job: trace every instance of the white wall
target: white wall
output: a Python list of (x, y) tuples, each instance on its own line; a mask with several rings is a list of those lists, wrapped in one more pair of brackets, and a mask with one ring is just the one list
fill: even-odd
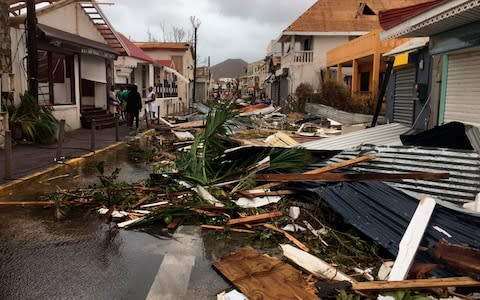
[(55, 106), (54, 108), (53, 115), (59, 120), (64, 119), (66, 122), (66, 126), (64, 130), (69, 131), (80, 128), (81, 127), (80, 118), (80, 113), (78, 108), (77, 105), (66, 105), (62, 106)]
[(46, 12), (39, 11), (37, 15), (38, 23), (44, 24), (70, 33), (79, 35), (86, 38), (102, 43), (107, 43), (103, 37), (93, 24), (93, 23), (85, 13), (78, 3), (73, 3), (57, 9), (45, 11)]

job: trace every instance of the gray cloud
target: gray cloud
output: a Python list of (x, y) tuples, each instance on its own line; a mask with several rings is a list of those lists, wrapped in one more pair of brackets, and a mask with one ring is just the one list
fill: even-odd
[(241, 58), (249, 62), (261, 59), (265, 56), (267, 46), (270, 40), (277, 38), (281, 32), (302, 13), (316, 1), (314, 0), (212, 0), (144, 0), (140, 1), (124, 0), (115, 0), (115, 5), (102, 7), (113, 26), (118, 30), (135, 41), (146, 40), (148, 36), (148, 30), (154, 37), (162, 38), (161, 24), (164, 23), (170, 32), (173, 26), (182, 28), (187, 32), (193, 32), (189, 17), (195, 15), (202, 21), (198, 32), (199, 40), (198, 44), (199, 62), (206, 61), (206, 56), (211, 56), (212, 65), (218, 63), (228, 58)]

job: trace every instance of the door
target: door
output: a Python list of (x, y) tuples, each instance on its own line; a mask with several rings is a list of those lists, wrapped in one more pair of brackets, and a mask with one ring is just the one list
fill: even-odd
[(410, 125), (413, 123), (414, 111), (414, 88), (416, 77), (415, 67), (411, 68), (400, 69), (395, 71), (395, 87), (394, 92), (393, 115), (393, 122), (397, 122), (406, 124)]
[(447, 82), (445, 106), (445, 115), (444, 119), (445, 123), (453, 121), (458, 121), (478, 125), (480, 124), (480, 50), (473, 51), (457, 54), (452, 54), (448, 56), (448, 63)]

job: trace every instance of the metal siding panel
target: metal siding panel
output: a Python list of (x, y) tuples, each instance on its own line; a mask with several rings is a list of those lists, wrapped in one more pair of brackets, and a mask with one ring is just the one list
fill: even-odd
[(480, 51), (475, 51), (452, 55), (449, 55), (449, 59), (445, 110), (445, 122), (458, 121), (477, 125), (480, 124)]
[(338, 162), (344, 160), (371, 153), (377, 157), (374, 160), (356, 165), (352, 169), (362, 172), (396, 173), (413, 172), (448, 172), (450, 176), (448, 179), (427, 181), (428, 180), (404, 180), (397, 182), (391, 182), (389, 185), (408, 191), (426, 195), (439, 199), (458, 204), (475, 200), (476, 195), (480, 192), (480, 154), (474, 151), (466, 151), (437, 148), (428, 148), (401, 146), (362, 146), (360, 149), (345, 151), (333, 157), (329, 163)]
[(415, 68), (407, 68), (405, 69), (401, 69), (396, 71), (395, 82), (394, 101), (393, 110), (393, 122), (397, 122), (401, 123), (412, 124), (413, 123), (414, 105), (414, 87), (416, 76)]

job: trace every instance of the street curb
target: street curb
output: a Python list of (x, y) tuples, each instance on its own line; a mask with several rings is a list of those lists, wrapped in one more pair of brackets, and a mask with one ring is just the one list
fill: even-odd
[(61, 168), (67, 165), (71, 166), (80, 164), (86, 160), (86, 159), (96, 155), (116, 148), (120, 146), (125, 144), (125, 142), (118, 142), (116, 143), (101, 149), (97, 150), (94, 152), (90, 152), (76, 158), (73, 158), (67, 161), (60, 164), (55, 165), (29, 175), (27, 175), (4, 184), (0, 185), (0, 195), (5, 193), (4, 192), (9, 189), (14, 189), (16, 185), (34, 179)]

